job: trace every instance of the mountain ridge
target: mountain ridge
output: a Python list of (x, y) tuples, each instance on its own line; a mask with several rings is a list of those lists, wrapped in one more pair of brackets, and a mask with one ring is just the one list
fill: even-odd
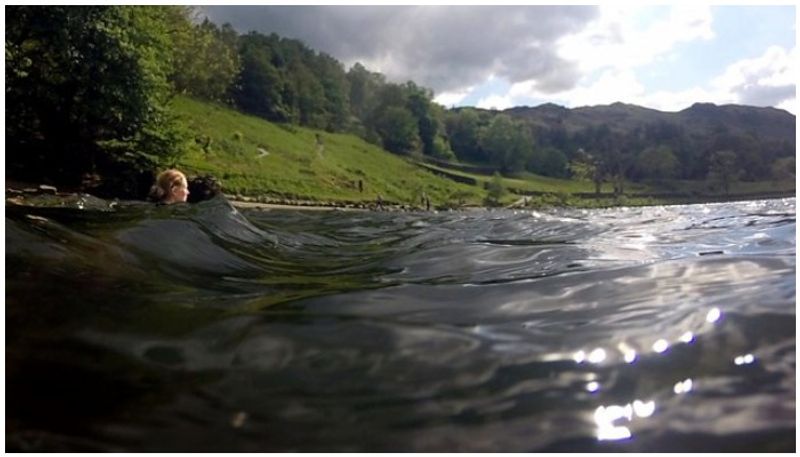
[(606, 124), (614, 130), (629, 131), (644, 124), (667, 123), (678, 125), (690, 133), (706, 133), (710, 130), (721, 128), (754, 134), (759, 138), (795, 142), (795, 130), (796, 116), (785, 110), (778, 108), (731, 104), (720, 105), (698, 102), (680, 111), (662, 111), (637, 105), (618, 102), (606, 105), (598, 105), (569, 108), (552, 103), (546, 103), (534, 107), (528, 106), (513, 107), (498, 112), (547, 128), (562, 127), (571, 133), (592, 126)]

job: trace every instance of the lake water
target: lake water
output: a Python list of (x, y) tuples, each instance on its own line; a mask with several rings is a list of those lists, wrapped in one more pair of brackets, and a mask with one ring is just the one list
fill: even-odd
[(796, 344), (796, 200), (790, 199), (717, 204), (593, 210), (489, 211), (438, 213), (329, 212), (236, 210), (222, 199), (191, 205), (110, 204), (92, 199), (42, 197), (34, 206), (6, 206), (6, 445), (8, 450), (59, 451), (631, 451), (791, 451), (795, 450)]

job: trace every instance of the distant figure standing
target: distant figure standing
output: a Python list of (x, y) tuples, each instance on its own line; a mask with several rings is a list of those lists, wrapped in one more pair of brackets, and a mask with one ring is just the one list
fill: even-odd
[(381, 195), (379, 193), (377, 196), (377, 201), (376, 199), (377, 206), (379, 209), (383, 209), (383, 200)]
[(425, 198), (426, 208), (427, 211), (430, 211), (431, 208), (430, 201), (429, 197), (426, 194)]
[(358, 188), (360, 193), (363, 193), (363, 182), (360, 178), (358, 181)]
[(177, 169), (170, 169), (160, 173), (157, 177), (155, 184), (151, 187), (150, 194), (150, 198), (161, 204), (170, 204), (180, 202), (186, 202), (189, 194), (188, 183), (185, 175)]

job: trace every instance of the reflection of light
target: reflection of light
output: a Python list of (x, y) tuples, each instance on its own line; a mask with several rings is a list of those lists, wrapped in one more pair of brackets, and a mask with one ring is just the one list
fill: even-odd
[(573, 359), (574, 359), (576, 363), (582, 363), (585, 359), (586, 356), (584, 351), (580, 350), (573, 355)]
[(737, 356), (734, 360), (734, 364), (739, 365), (750, 364), (754, 362), (754, 356), (751, 354), (747, 354), (742, 356)]
[(616, 440), (631, 438), (631, 433), (629, 427), (615, 425), (614, 421), (625, 418), (629, 421), (632, 420), (632, 408), (629, 403), (625, 406), (614, 405), (606, 406), (601, 406), (596, 409), (594, 416), (595, 421), (597, 425), (597, 434), (598, 440)]
[(618, 440), (627, 439), (631, 437), (631, 433), (628, 427), (622, 426), (617, 426), (611, 425), (609, 426), (598, 426), (597, 433), (598, 440)]
[(590, 392), (594, 393), (594, 392), (598, 391), (600, 386), (598, 382), (594, 381), (591, 381), (593, 382), (589, 382), (586, 386), (586, 389)]
[(654, 413), (655, 409), (655, 401), (650, 401), (646, 403), (636, 399), (633, 403), (633, 409), (637, 416), (642, 418), (649, 417)]
[(683, 342), (685, 343), (689, 343), (693, 341), (694, 340), (694, 336), (692, 332), (688, 331), (682, 335), (679, 339)]
[(598, 440), (616, 440), (627, 439), (632, 436), (630, 429), (627, 426), (615, 424), (615, 421), (624, 420), (631, 422), (636, 418), (646, 418), (652, 416), (655, 410), (655, 401), (644, 402), (638, 399), (623, 406), (619, 405), (599, 406), (595, 411), (594, 418), (597, 425), (597, 434)]
[(606, 353), (604, 349), (600, 348), (596, 348), (589, 354), (588, 361), (595, 364), (600, 363), (606, 359)]
[(716, 322), (720, 319), (721, 315), (721, 311), (717, 308), (715, 307), (710, 310), (707, 314), (706, 319), (707, 322), (712, 323)]
[(687, 393), (692, 390), (692, 381), (689, 377), (686, 380), (679, 382), (675, 384), (674, 389), (675, 394), (680, 394)]
[(668, 349), (669, 345), (667, 341), (663, 339), (660, 339), (654, 343), (653, 346), (653, 350), (658, 353), (662, 353), (666, 351)]
[(624, 359), (626, 363), (633, 363), (636, 359), (636, 351), (629, 346), (624, 342), (620, 342), (618, 345), (619, 350), (622, 352)]

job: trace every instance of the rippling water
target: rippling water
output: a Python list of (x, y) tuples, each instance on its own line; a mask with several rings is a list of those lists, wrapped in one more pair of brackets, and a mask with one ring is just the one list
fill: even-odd
[(514, 211), (434, 213), (324, 212), (238, 210), (222, 199), (191, 205), (159, 207), (142, 204), (111, 205), (101, 201), (46, 201), (42, 207), (6, 207), (6, 444), (9, 450), (199, 451), (789, 451), (795, 450), (795, 254), (795, 199), (701, 205), (593, 210)]

